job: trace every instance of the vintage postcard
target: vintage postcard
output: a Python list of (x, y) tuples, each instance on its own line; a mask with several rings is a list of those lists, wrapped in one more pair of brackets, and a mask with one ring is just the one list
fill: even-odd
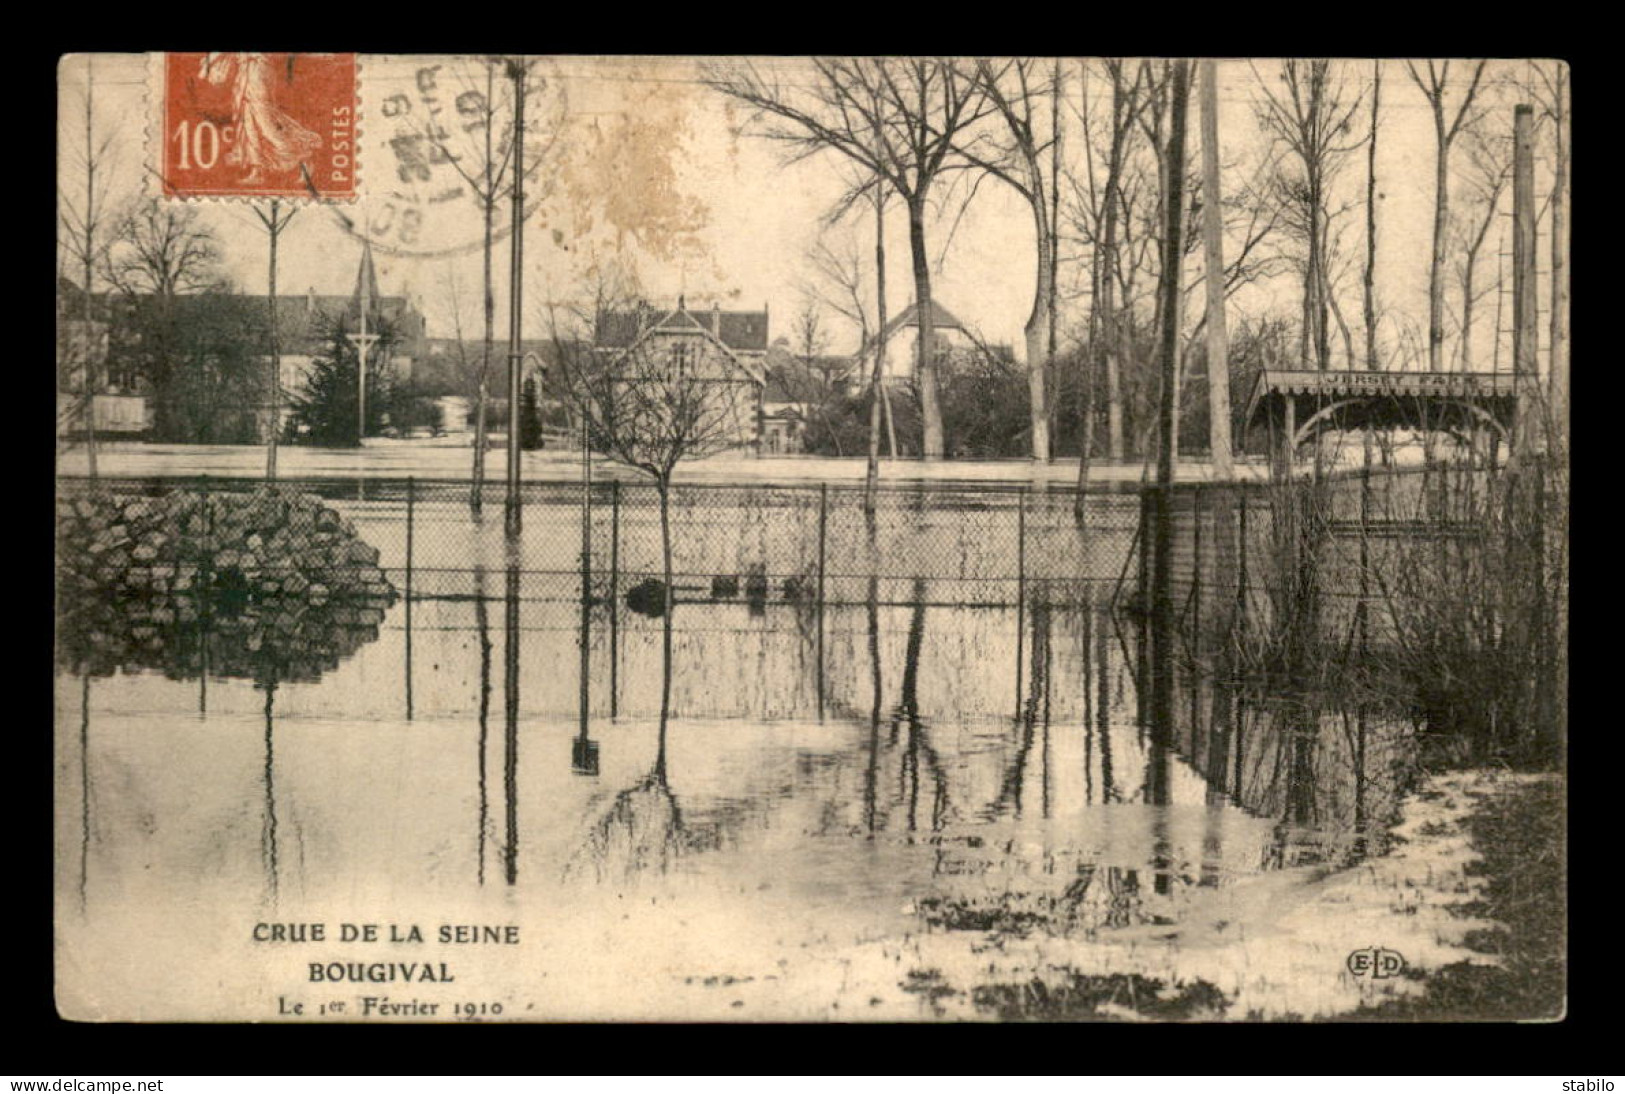
[(1551, 59), (407, 56), (340, 53), (69, 54), (58, 65), (55, 921), (56, 1006), (78, 1022), (950, 1021), (1557, 1021), (1566, 1011), (1570, 71)]

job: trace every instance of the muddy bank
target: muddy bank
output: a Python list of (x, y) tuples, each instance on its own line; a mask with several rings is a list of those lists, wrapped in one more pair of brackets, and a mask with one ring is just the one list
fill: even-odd
[(1481, 881), (1478, 899), (1463, 907), (1461, 912), (1493, 921), (1493, 926), (1471, 932), (1464, 941), (1468, 948), (1493, 963), (1467, 959), (1441, 968), (1424, 982), (1422, 995), (1363, 1009), (1351, 1017), (1360, 1019), (1429, 1021), (1558, 1020), (1565, 1014), (1567, 926), (1565, 859), (1566, 803), (1562, 781), (1556, 776), (1524, 781), (1497, 780), (1478, 793), (1479, 807), (1466, 823), (1470, 837), (1481, 857), (1468, 871)]
[[(1023, 917), (981, 930), (930, 929), (901, 947), (897, 990), (918, 999), (921, 1017), (1018, 1020), (1383, 1020), (1538, 1019), (1559, 1014), (1563, 986), (1562, 791), (1557, 778), (1482, 771), (1430, 776), (1406, 802), (1389, 853), (1341, 870), (1310, 866), (1267, 872), (1197, 894), (1177, 922), (1089, 932)], [(1376, 977), (1350, 955), (1377, 948), (1401, 957)]]

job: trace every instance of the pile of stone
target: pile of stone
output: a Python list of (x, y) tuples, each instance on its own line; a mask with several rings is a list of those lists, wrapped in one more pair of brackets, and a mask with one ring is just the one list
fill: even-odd
[(72, 667), (98, 675), (127, 668), (154, 668), (179, 678), (203, 673), (267, 680), (313, 680), (377, 636), (377, 627), (399, 594), (378, 565), (378, 550), (359, 538), (351, 522), (313, 496), (267, 485), (250, 493), (205, 495), (181, 489), (158, 497), (116, 494), (105, 490), (58, 500), (59, 656)]
[(64, 588), (79, 586), (119, 600), (183, 592), (235, 596), (255, 601), (292, 596), (320, 604), (330, 600), (356, 600), (388, 607), (399, 595), (378, 565), (378, 550), (360, 539), (350, 521), (314, 496), (267, 485), (249, 493), (210, 493), (178, 490), (156, 497), (96, 492), (57, 500), (59, 580)]

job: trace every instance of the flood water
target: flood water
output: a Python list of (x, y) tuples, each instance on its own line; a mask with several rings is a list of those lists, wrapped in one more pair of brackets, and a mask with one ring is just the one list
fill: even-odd
[[(114, 665), (60, 655), (56, 686), (60, 961), (95, 970), (95, 989), (152, 1017), (288, 1017), (291, 1002), (339, 1004), (354, 1018), (364, 996), (501, 1006), (501, 1018), (931, 1019), (996, 1017), (1005, 986), (1078, 971), (1131, 974), (1172, 998), (1206, 984), (1225, 1005), (1173, 1017), (1336, 1015), (1369, 996), (1342, 966), (1349, 951), (1378, 942), (1406, 948), (1413, 963), (1448, 959), (1452, 942), (1411, 914), (1407, 935), (1372, 933), (1400, 899), (1379, 870), (1411, 780), (1416, 730), (1409, 717), (1180, 675), (1174, 725), (1147, 726), (1141, 700), (1140, 638), (1109, 577), (1062, 580), (1068, 563), (1030, 546), (1031, 566), (1055, 579), (1010, 586), (973, 569), (978, 596), (889, 558), (875, 581), (844, 564), (824, 603), (781, 595), (719, 597), (683, 582), (669, 617), (633, 612), (595, 576), (589, 606), (565, 571), (580, 528), (562, 508), (531, 513), (526, 534), (553, 543), (566, 563), (551, 574), (502, 566), (491, 528), (458, 530), (382, 618), (344, 617), (318, 655), (293, 666), (267, 648), (228, 651), (197, 622), (157, 632)], [(443, 961), (453, 983), (312, 983), (311, 963)], [(396, 502), (347, 500), (340, 507), (388, 561), (399, 531)], [(461, 924), (518, 925), (518, 945), (438, 945), (437, 929)], [(260, 924), (327, 924), (323, 941), (257, 942)], [(338, 939), (340, 924), (377, 925), (380, 941)], [(1091, 532), (1126, 561), (1129, 531)], [(389, 940), (415, 925), (427, 941)]]

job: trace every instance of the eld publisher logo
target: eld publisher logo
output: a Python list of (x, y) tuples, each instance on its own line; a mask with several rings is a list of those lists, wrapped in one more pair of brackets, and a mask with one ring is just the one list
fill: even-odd
[(1347, 969), (1356, 977), (1368, 976), (1375, 980), (1385, 979), (1399, 975), (1406, 968), (1406, 961), (1400, 953), (1394, 950), (1374, 946), (1350, 952), (1346, 961)]

